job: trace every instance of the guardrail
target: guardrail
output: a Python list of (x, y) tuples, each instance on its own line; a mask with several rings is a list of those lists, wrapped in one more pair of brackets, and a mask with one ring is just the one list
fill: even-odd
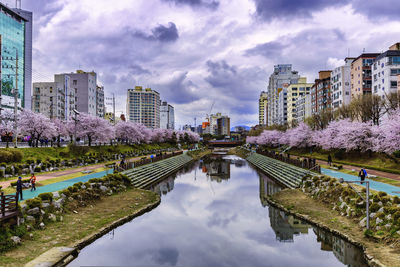
[(282, 154), (277, 153), (274, 151), (266, 151), (258, 149), (257, 151), (256, 149), (256, 153), (272, 158), (279, 160), (286, 163), (294, 165), (301, 168), (309, 170), (313, 170), (318, 173), (321, 173), (321, 169), (320, 165), (316, 164), (316, 160), (311, 158), (305, 158), (302, 160), (290, 158), (290, 155), (285, 156)]

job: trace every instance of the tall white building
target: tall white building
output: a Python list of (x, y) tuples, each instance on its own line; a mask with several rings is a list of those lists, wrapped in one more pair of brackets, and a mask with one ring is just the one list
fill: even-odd
[[(372, 68), (372, 93), (380, 96), (385, 99), (389, 94), (397, 92), (398, 80), (397, 76), (400, 74), (400, 50), (389, 50), (377, 56), (374, 62)], [(392, 49), (399, 49), (395, 44)]]
[[(65, 97), (64, 101), (64, 105), (65, 111), (64, 109), (65, 120), (69, 120), (73, 118), (74, 114), (73, 110), (78, 108), (77, 107), (77, 100), (76, 102), (77, 97), (75, 94), (75, 89), (71, 87), (71, 79), (69, 75), (65, 74), (58, 74), (54, 75), (54, 80), (58, 85), (64, 92), (64, 97)], [(32, 111), (34, 108), (33, 106)]]
[(287, 122), (287, 109), (288, 111), (287, 102), (287, 89), (289, 85), (288, 84), (284, 84), (282, 90), (281, 89), (278, 95), (278, 105), (277, 120), (277, 124), (282, 125), (286, 124)]
[(299, 97), (296, 101), (296, 117), (298, 123), (303, 122), (308, 118), (312, 116), (312, 97), (310, 94), (306, 94), (304, 95)]
[(174, 107), (166, 102), (167, 101), (162, 101), (160, 107), (160, 128), (163, 129), (175, 129), (174, 118)]
[(99, 117), (104, 118), (105, 116), (105, 106), (104, 91), (104, 87), (102, 86), (97, 86), (96, 89), (96, 116)]
[(136, 86), (135, 89), (128, 89), (127, 94), (127, 102), (126, 111), (129, 121), (140, 123), (150, 128), (160, 128), (160, 96), (158, 92), (153, 90), (150, 88), (143, 89), (141, 86)]
[[(292, 71), (292, 64), (280, 64), (274, 66), (274, 72), (270, 75), (267, 94), (268, 94), (268, 99), (267, 120), (268, 126), (275, 124), (279, 124), (279, 122), (284, 121), (284, 118), (280, 118), (278, 113), (279, 109), (279, 94), (283, 89), (283, 85), (286, 84), (297, 83), (300, 77), (297, 71)], [(281, 112), (282, 115), (286, 112)]]
[(266, 125), (267, 123), (266, 115), (267, 111), (267, 107), (268, 100), (267, 102), (268, 97), (267, 92), (263, 91), (262, 91), (259, 98), (259, 125)]
[(331, 82), (332, 102), (332, 106), (334, 110), (345, 105), (350, 104), (351, 100), (351, 64), (355, 58), (345, 58), (345, 65), (335, 68), (331, 73)]

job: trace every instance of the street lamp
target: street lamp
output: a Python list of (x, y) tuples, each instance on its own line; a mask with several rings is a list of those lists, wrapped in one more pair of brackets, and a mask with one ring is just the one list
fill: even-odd
[(75, 115), (75, 117), (73, 119), (75, 124), (74, 131), (74, 145), (76, 145), (76, 135), (77, 129), (76, 131), (77, 126), (77, 122), (78, 122), (77, 116), (81, 113), (75, 109), (73, 109), (73, 111)]
[[(346, 181), (342, 178), (340, 178), (339, 181), (341, 183), (347, 183), (351, 189), (353, 189), (365, 202), (366, 200), (366, 229), (369, 229), (369, 181)], [(361, 185), (365, 183), (366, 189), (366, 199), (354, 188), (351, 185), (351, 183), (357, 183), (361, 184)]]

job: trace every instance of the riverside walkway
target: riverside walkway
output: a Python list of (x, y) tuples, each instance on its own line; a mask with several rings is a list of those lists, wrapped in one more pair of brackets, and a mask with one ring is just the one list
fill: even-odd
[[(370, 179), (366, 179), (366, 181), (369, 181), (370, 187), (373, 190), (386, 192), (388, 194), (396, 196), (400, 196), (400, 187), (395, 186), (380, 182), (375, 181)], [(360, 181), (360, 178), (354, 175), (352, 175), (333, 170), (324, 168), (321, 168), (321, 173), (338, 179), (342, 178), (347, 181)], [(366, 185), (361, 185), (364, 186)]]

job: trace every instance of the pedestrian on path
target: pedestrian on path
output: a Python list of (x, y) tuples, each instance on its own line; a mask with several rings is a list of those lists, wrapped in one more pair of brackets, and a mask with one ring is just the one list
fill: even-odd
[(32, 190), (36, 191), (36, 185), (35, 187), (36, 182), (36, 178), (33, 172), (32, 175), (30, 179), (31, 187), (32, 185), (31, 192), (34, 191)]
[(17, 203), (20, 197), (20, 200), (23, 200), (22, 187), (22, 178), (23, 177), (19, 176), (17, 181), (16, 188), (16, 199)]
[(359, 172), (359, 176), (361, 180), (361, 182), (362, 184), (367, 176), (367, 173), (365, 169), (363, 167)]
[(328, 165), (331, 166), (332, 164), (332, 158), (330, 154), (328, 156)]

